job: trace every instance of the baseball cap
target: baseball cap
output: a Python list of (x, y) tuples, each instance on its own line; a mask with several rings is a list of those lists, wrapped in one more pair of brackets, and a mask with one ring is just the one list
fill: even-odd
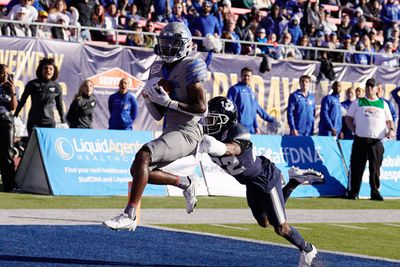
[(259, 28), (257, 31), (257, 33), (266, 33), (266, 32), (265, 28)]
[(26, 13), (28, 13), (28, 9), (26, 7), (22, 7), (22, 5), (18, 10), (17, 14), (18, 13), (28, 14)]
[(377, 83), (375, 79), (373, 78), (371, 78), (367, 80), (366, 83), (366, 88), (368, 86), (372, 86), (373, 87), (377, 85)]
[(42, 11), (39, 11), (38, 15), (40, 16), (38, 17), (48, 17), (48, 13), (44, 10), (40, 10)]
[(316, 37), (323, 37), (324, 36), (324, 32), (322, 31), (318, 31), (316, 35), (318, 36)]
[(349, 34), (345, 34), (343, 38), (344, 39), (351, 39), (351, 35)]

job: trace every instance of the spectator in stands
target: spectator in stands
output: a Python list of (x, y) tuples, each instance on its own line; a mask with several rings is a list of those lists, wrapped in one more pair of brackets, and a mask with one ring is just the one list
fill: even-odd
[(342, 128), (342, 116), (340, 99), (341, 87), (341, 82), (335, 81), (332, 85), (332, 93), (329, 95), (323, 97), (321, 103), (320, 118), (319, 127), (319, 131), (318, 135), (323, 136), (333, 136), (339, 138), (343, 138), (343, 133), (341, 132)]
[(69, 31), (67, 27), (69, 23), (69, 19), (67, 15), (60, 13), (57, 16), (57, 20), (56, 24), (59, 24), (60, 26), (61, 27), (57, 27), (55, 26), (51, 28), (52, 38), (54, 39), (58, 39), (66, 41), (70, 40), (69, 39), (69, 35), (70, 35)]
[[(235, 33), (239, 36), (240, 40), (252, 42), (255, 40), (254, 36), (247, 22), (246, 17), (247, 16), (242, 15), (238, 15), (238, 19), (236, 24)], [(249, 54), (252, 50), (252, 46), (250, 45), (245, 44), (241, 44), (241, 54), (245, 55)]]
[(137, 116), (138, 110), (138, 106), (137, 102), (135, 98), (132, 94), (128, 92), (128, 78), (122, 78), (119, 83), (119, 87), (118, 91), (110, 96), (108, 102), (108, 108), (110, 113), (109, 124), (109, 129), (124, 130), (132, 130), (133, 123)]
[(339, 52), (335, 52), (335, 50), (340, 48), (341, 44), (337, 36), (336, 32), (331, 32), (328, 38), (327, 47), (332, 50), (329, 52), (328, 56), (331, 60), (335, 62), (339, 62), (341, 58), (341, 53)]
[(275, 33), (278, 39), (279, 40), (280, 40), (288, 22), (280, 13), (280, 8), (278, 5), (274, 4), (271, 9), (271, 13), (261, 21), (260, 26), (266, 29), (267, 36), (271, 33)]
[[(153, 35), (145, 34), (147, 35), (143, 35), (144, 43), (144, 47), (153, 48), (157, 44), (157, 40), (156, 35)], [(144, 28), (144, 32), (150, 33), (154, 33), (155, 34), (155, 26), (153, 21), (149, 20), (147, 20), (145, 30)]]
[(13, 76), (9, 72), (8, 65), (0, 64), (0, 137), (0, 165), (3, 188), (4, 192), (11, 192), (16, 187), (15, 178), (15, 169), (13, 157), (14, 157), (14, 121), (12, 111), (14, 111), (18, 104), (16, 94)]
[(370, 29), (368, 28), (366, 23), (367, 23), (366, 19), (364, 16), (360, 16), (358, 19), (357, 23), (352, 27), (350, 34), (353, 35), (356, 33), (360, 34), (358, 35), (361, 36), (367, 34), (370, 32)]
[(176, 3), (173, 7), (171, 15), (168, 19), (169, 22), (181, 22), (187, 27), (189, 27), (188, 20), (187, 20), (185, 15), (183, 12), (183, 4), (181, 3)]
[(66, 22), (69, 24), (71, 19), (72, 19), (72, 15), (71, 12), (67, 11), (67, 5), (65, 1), (63, 0), (56, 0), (54, 4), (54, 8), (50, 9), (49, 11), (50, 13), (48, 18), (48, 22), (51, 23), (58, 23), (59, 16), (60, 14), (65, 15), (67, 15), (68, 18)]
[(378, 82), (377, 85), (377, 94), (378, 98), (379, 98), (385, 101), (387, 104), (389, 108), (390, 112), (391, 113), (393, 122), (396, 123), (398, 116), (397, 112), (394, 106), (390, 100), (386, 98), (385, 97), (385, 91), (381, 82)]
[(349, 87), (346, 91), (346, 100), (342, 102), (341, 101), (342, 113), (342, 125), (343, 139), (347, 139), (349, 140), (354, 138), (352, 131), (350, 130), (345, 122), (345, 117), (349, 108), (353, 101), (357, 100), (356, 99), (355, 89), (353, 87)]
[(279, 59), (298, 59), (298, 60), (302, 59), (302, 56), (299, 50), (294, 45), (291, 41), (292, 37), (290, 33), (289, 32), (285, 32), (284, 34), (283, 32), (281, 44), (286, 45), (284, 46), (280, 46), (278, 51), (279, 57)]
[(329, 10), (325, 9), (324, 12), (320, 12), (320, 19), (323, 31), (324, 31), (324, 33), (328, 35), (332, 33), (337, 31), (337, 26), (329, 20), (331, 15)]
[(352, 28), (352, 27), (350, 24), (350, 18), (348, 14), (343, 14), (341, 19), (341, 23), (337, 28), (337, 34), (339, 39), (342, 40), (348, 33), (349, 35)]
[[(368, 55), (360, 53), (354, 53), (353, 56), (353, 62), (354, 64), (367, 65), (369, 64), (369, 59)], [(365, 48), (363, 44), (360, 42), (356, 44), (356, 51), (360, 51), (365, 52)]]
[[(129, 27), (128, 26), (129, 21), (136, 21), (144, 19), (145, 18), (143, 18), (137, 14), (137, 6), (134, 4), (132, 4), (128, 6), (127, 10), (121, 10), (121, 14), (120, 18), (121, 18), (125, 17), (126, 19), (125, 24), (125, 28)], [(124, 23), (120, 23), (121, 26)]]
[(312, 0), (307, 0), (305, 4), (303, 19), (303, 22), (304, 26), (311, 25), (315, 26), (316, 29), (319, 29), (321, 25), (321, 23), (319, 13), (319, 7), (317, 1), (313, 2), (310, 1)]
[(355, 33), (351, 35), (351, 45), (353, 50), (354, 50), (357, 44), (360, 40), (360, 34), (357, 32), (355, 32)]
[[(299, 51), (302, 56), (302, 59), (305, 60), (316, 60), (317, 58), (317, 51), (313, 50), (315, 49), (310, 49), (298, 48)], [(304, 35), (300, 40), (299, 46), (308, 47), (312, 47), (308, 36), (306, 35)]]
[(7, 15), (7, 19), (12, 20), (16, 20), (16, 18), (17, 14), (22, 10), (19, 8), (23, 7), (26, 8), (26, 12), (24, 9), (25, 16), (25, 20), (24, 21), (28, 23), (32, 22), (37, 21), (38, 16), (38, 12), (36, 8), (32, 6), (34, 0), (20, 0), (20, 4), (18, 4), (14, 5)]
[(144, 45), (144, 39), (143, 34), (139, 33), (142, 32), (142, 27), (139, 22), (134, 22), (130, 29), (128, 29), (137, 33), (131, 33), (127, 34), (126, 39), (126, 45), (129, 46), (143, 47)]
[(370, 0), (367, 5), (369, 10), (369, 17), (367, 14), (368, 20), (369, 20), (373, 22), (373, 28), (380, 29), (382, 29), (382, 20), (381, 22), (380, 16), (382, 8), (380, 1), (381, 0)]
[[(257, 36), (256, 34), (255, 42), (260, 43), (267, 44), (268, 42), (268, 40), (266, 36), (266, 30), (263, 28), (259, 28), (257, 31)], [(265, 45), (258, 45), (255, 49), (255, 54), (259, 54), (260, 53), (265, 54), (269, 54), (270, 47)], [(271, 35), (273, 34), (274, 35), (272, 32)]]
[[(354, 50), (351, 44), (351, 36), (348, 34), (347, 34), (343, 37), (342, 42), (342, 44), (340, 48), (340, 49), (345, 50), (353, 51)], [(353, 53), (351, 52), (340, 53), (340, 58), (339, 62), (348, 63), (353, 63)]]
[(374, 49), (376, 51), (380, 51), (382, 48), (382, 43), (376, 39), (377, 35), (377, 31), (373, 28), (372, 28), (368, 36), (369, 36), (371, 45)]
[[(400, 91), (400, 87), (397, 87), (397, 88), (391, 91), (391, 94), (399, 109), (400, 109), (400, 97), (399, 93)], [(399, 124), (400, 118), (399, 121), (397, 123), (397, 130), (396, 139), (399, 140), (400, 140), (400, 128)]]
[[(39, 25), (37, 29), (36, 37), (40, 39), (50, 39), (52, 38), (52, 34), (51, 31), (48, 26), (43, 25)], [(39, 11), (39, 14), (37, 22), (44, 23), (48, 23), (47, 18), (48, 18), (48, 14), (46, 11), (42, 10), (43, 11)]]
[(226, 26), (227, 30), (222, 33), (222, 35), (221, 39), (225, 39), (234, 40), (234, 42), (226, 42), (225, 45), (225, 53), (228, 54), (235, 54), (237, 55), (241, 53), (241, 45), (238, 41), (240, 40), (239, 36), (235, 33), (236, 21), (234, 17), (233, 16), (228, 20), (226, 22)]
[(162, 0), (155, 0), (151, 1), (153, 4), (153, 12), (151, 13), (151, 17), (153, 21), (158, 22), (168, 22), (168, 17), (170, 16), (172, 8), (174, 4), (173, 0), (168, 1)]
[(291, 34), (292, 38), (292, 43), (296, 45), (298, 45), (303, 34), (302, 30), (300, 27), (300, 20), (298, 16), (294, 15), (291, 19), (287, 26), (287, 31)]
[(355, 89), (356, 99), (359, 99), (365, 96), (365, 93), (363, 88), (359, 87), (358, 87)]
[(62, 98), (62, 90), (60, 84), (56, 82), (59, 73), (57, 67), (53, 58), (42, 58), (40, 61), (36, 71), (37, 78), (28, 82), (26, 85), (15, 112), (14, 116), (17, 117), (25, 104), (29, 96), (31, 97), (31, 106), (28, 117), (27, 128), (30, 137), (34, 127), (54, 128), (56, 124), (53, 110), (55, 103), (60, 119), (61, 123), (64, 123), (64, 114)]
[[(101, 5), (96, 5), (94, 8), (93, 14), (91, 16), (91, 26), (96, 28), (103, 29), (106, 27), (105, 20), (105, 10), (103, 6)], [(95, 41), (106, 41), (106, 32), (104, 31), (97, 31), (93, 30), (89, 33), (91, 33), (91, 39)]]
[(92, 128), (93, 116), (94, 109), (96, 106), (96, 100), (93, 94), (93, 83), (89, 80), (85, 80), (80, 84), (78, 91), (75, 95), (73, 100), (70, 106), (66, 117), (70, 128)]
[(152, 10), (152, 5), (153, 1), (143, 0), (135, 0), (134, 2), (134, 6), (135, 4), (137, 8), (137, 13), (140, 17), (144, 18), (148, 18), (148, 17)]
[[(135, 8), (134, 13), (137, 17), (139, 20), (140, 18), (140, 17), (136, 15), (137, 9), (135, 5), (134, 5), (133, 4), (133, 0), (119, 0), (121, 1), (116, 1), (117, 11), (119, 14), (119, 20), (118, 24), (121, 25), (125, 25), (124, 21), (122, 20), (124, 19), (128, 16), (128, 12), (130, 12), (130, 7), (134, 7)], [(103, 6), (109, 6), (107, 5), (109, 4), (105, 5)]]
[(233, 103), (235, 103), (237, 110), (238, 122), (247, 128), (251, 134), (259, 134), (260, 132), (257, 121), (257, 115), (261, 117), (264, 120), (272, 124), (276, 119), (268, 114), (260, 105), (257, 101), (256, 97), (251, 87), (252, 82), (252, 78), (253, 72), (249, 67), (244, 67), (241, 71), (241, 81), (228, 89), (227, 98), (231, 99)]
[[(71, 0), (70, 3), (70, 7), (75, 7), (79, 14), (79, 18), (78, 22), (79, 22), (81, 26), (86, 26), (88, 27), (93, 26), (92, 23), (92, 14), (96, 6), (96, 1), (94, 0)], [(90, 39), (91, 34), (92, 33), (87, 30), (83, 30), (82, 29), (81, 34), (83, 37), (83, 39)]]
[(249, 27), (252, 31), (254, 35), (255, 34), (257, 29), (262, 26), (260, 26), (260, 25), (264, 18), (263, 13), (259, 10), (255, 8), (252, 8), (251, 10), (252, 14), (254, 10), (254, 16), (250, 16), (249, 21)]
[[(203, 36), (203, 37), (209, 34), (215, 35), (220, 37), (222, 33), (222, 28), (221, 30), (220, 25), (216, 17), (210, 13), (210, 12), (212, 5), (210, 1), (204, 1), (202, 5), (202, 9), (203, 13), (198, 17), (194, 19), (191, 29), (193, 36)], [(203, 49), (201, 43), (195, 40), (193, 41), (199, 46), (201, 51), (203, 51)]]
[(387, 0), (385, 5), (383, 5), (380, 17), (384, 25), (385, 41), (387, 37), (387, 30), (392, 27), (394, 22), (396, 22), (400, 21), (400, 9), (399, 4), (395, 3), (395, 0)]
[(311, 84), (311, 77), (307, 75), (302, 75), (300, 78), (300, 88), (294, 92), (289, 96), (287, 112), (287, 119), (289, 126), (291, 135), (296, 136), (300, 135), (303, 136), (311, 136), (313, 133), (315, 117), (315, 99), (314, 95), (309, 92)]
[(386, 42), (383, 49), (380, 52), (380, 54), (376, 55), (375, 60), (375, 65), (380, 66), (396, 67), (398, 66), (398, 62), (397, 58), (393, 55), (393, 43), (391, 42)]
[(368, 62), (368, 64), (373, 64), (374, 62), (374, 55), (370, 54), (376, 52), (375, 48), (371, 45), (371, 43), (369, 35), (365, 34), (361, 36), (360, 43), (364, 46), (364, 50), (362, 51), (369, 52), (369, 54), (365, 54), (367, 58)]
[(31, 27), (30, 29), (29, 25), (25, 24), (27, 22), (28, 10), (26, 7), (20, 6), (18, 11), (16, 12), (15, 19), (17, 21), (21, 23), (9, 23), (6, 30), (6, 34), (7, 36), (28, 37), (32, 37)]
[(358, 4), (354, 7), (359, 8), (363, 11), (363, 15), (369, 17), (371, 16), (371, 13), (367, 2), (369, 1), (366, 0), (358, 0)]
[(114, 40), (115, 38), (115, 32), (114, 30), (119, 28), (118, 21), (119, 23), (119, 15), (116, 4), (112, 3), (107, 6), (105, 14), (105, 28), (109, 30), (106, 33), (106, 39), (109, 40)]
[(363, 12), (360, 8), (356, 8), (353, 13), (353, 15), (351, 19), (350, 25), (352, 26), (356, 25), (360, 17), (363, 16)]
[(223, 0), (220, 7), (218, 8), (217, 17), (219, 21), (221, 29), (225, 27), (225, 28), (229, 27), (227, 26), (228, 21), (230, 21), (233, 16), (234, 18), (234, 14), (231, 11), (231, 7), (232, 5), (230, 0)]

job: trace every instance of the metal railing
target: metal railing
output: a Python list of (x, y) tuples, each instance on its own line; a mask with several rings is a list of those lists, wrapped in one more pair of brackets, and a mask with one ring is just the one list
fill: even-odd
[[(0, 19), (0, 23), (7, 24), (24, 24), (30, 26), (44, 26), (49, 28), (54, 27), (59, 27), (69, 29), (77, 29), (81, 33), (84, 31), (99, 31), (114, 37), (115, 43), (104, 41), (104, 45), (119, 46), (129, 47), (119, 43), (119, 35), (137, 34), (153, 36), (158, 36), (158, 33), (154, 33), (139, 31), (134, 31), (122, 29), (109, 29), (85, 26), (65, 25), (50, 23), (31, 22), (29, 23), (5, 19)], [(247, 41), (240, 40), (220, 39), (222, 43), (222, 52), (223, 54), (227, 43), (239, 43), (242, 45), (249, 45), (253, 47), (253, 49), (264, 46), (276, 48), (289, 48), (301, 51), (302, 50), (307, 50), (316, 52), (317, 54), (323, 52), (338, 53), (354, 55), (355, 54), (364, 54), (370, 56), (387, 56), (387, 54), (378, 52), (370, 52), (351, 50), (333, 49), (322, 47), (309, 47), (292, 45), (276, 44), (271, 44)], [(396, 59), (397, 63), (396, 69), (399, 67), (400, 54), (392, 54), (390, 56)], [(293, 59), (288, 59), (287, 55), (283, 55), (283, 60), (298, 61), (303, 61), (305, 60)], [(206, 37), (199, 37), (193, 36), (192, 39), (201, 41)], [(359, 66), (364, 66), (366, 65), (347, 63), (345, 61), (336, 63), (344, 63)], [(89, 43), (91, 42), (83, 39), (82, 43)], [(255, 52), (252, 56), (259, 56)], [(372, 61), (369, 65), (374, 65)], [(33, 36), (33, 38), (37, 38), (37, 36)], [(344, 55), (342, 59), (345, 59)]]

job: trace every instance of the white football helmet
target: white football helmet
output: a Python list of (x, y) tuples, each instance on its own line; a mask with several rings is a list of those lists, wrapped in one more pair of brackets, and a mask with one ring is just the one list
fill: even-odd
[(163, 29), (158, 37), (158, 45), (156, 49), (156, 53), (167, 63), (172, 63), (186, 56), (190, 53), (192, 46), (192, 38), (191, 34), (189, 30), (183, 23), (177, 22), (168, 23)]

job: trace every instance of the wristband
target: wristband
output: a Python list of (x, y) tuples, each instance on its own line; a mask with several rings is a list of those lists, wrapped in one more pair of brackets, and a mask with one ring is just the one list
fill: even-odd
[(175, 100), (171, 100), (170, 104), (168, 106), (169, 109), (179, 110), (179, 102)]

